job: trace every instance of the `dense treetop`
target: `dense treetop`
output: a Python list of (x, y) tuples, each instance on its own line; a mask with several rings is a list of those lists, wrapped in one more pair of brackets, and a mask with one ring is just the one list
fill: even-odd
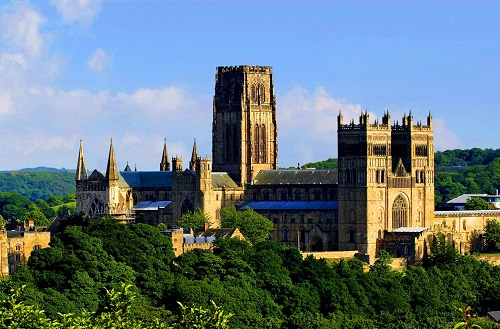
[[(303, 259), (298, 249), (267, 240), (262, 240), (253, 244), (236, 239), (216, 239), (213, 251), (196, 249), (174, 258), (170, 239), (161, 233), (158, 228), (142, 224), (123, 226), (110, 217), (89, 223), (80, 219), (78, 226), (69, 225), (54, 238), (50, 248), (34, 251), (27, 265), (19, 269), (9, 278), (0, 282), (0, 321), (13, 321), (12, 314), (25, 314), (23, 318), (50, 323), (87, 323), (79, 328), (109, 328), (101, 323), (107, 319), (121, 324), (115, 327), (154, 328), (156, 322), (167, 328), (408, 328), (451, 328), (463, 319), (458, 309), (470, 305), (473, 313), (483, 316), (487, 311), (500, 309), (500, 267), (481, 262), (470, 256), (460, 256), (444, 236), (438, 236), (430, 245), (430, 252), (421, 266), (412, 266), (405, 270), (395, 271), (388, 266), (391, 260), (388, 254), (379, 253), (379, 259), (367, 273), (361, 261), (355, 259), (331, 263), (311, 257)], [(473, 319), (485, 329), (500, 327), (494, 323)], [(16, 302), (11, 299), (12, 289), (17, 292)], [(44, 314), (36, 313), (37, 308), (44, 309)], [(225, 323), (213, 324), (218, 318)], [(202, 321), (205, 325), (196, 327)]]

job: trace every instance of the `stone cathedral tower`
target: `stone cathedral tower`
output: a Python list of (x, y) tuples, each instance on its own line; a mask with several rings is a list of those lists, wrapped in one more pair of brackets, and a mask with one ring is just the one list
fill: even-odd
[(235, 182), (240, 185), (251, 184), (253, 177), (261, 170), (268, 170), (277, 169), (277, 139), (276, 108), (271, 68), (267, 66), (239, 66), (235, 67), (217, 67), (213, 114), (213, 134), (212, 138), (213, 172), (228, 172)]
[(429, 227), (433, 224), (434, 194), (434, 146), (432, 126), (432, 118), (429, 113), (426, 124), (414, 123), (412, 115), (404, 116), (401, 124), (396, 122), (392, 127), (389, 113), (384, 114), (381, 122), (370, 123), (368, 113), (362, 113), (359, 119), (359, 124), (352, 123), (344, 124), (342, 114), (338, 115), (339, 187), (338, 191), (339, 199), (339, 246), (341, 250), (357, 250), (369, 257), (370, 262), (375, 258), (378, 240), (384, 239), (384, 232), (419, 227)]

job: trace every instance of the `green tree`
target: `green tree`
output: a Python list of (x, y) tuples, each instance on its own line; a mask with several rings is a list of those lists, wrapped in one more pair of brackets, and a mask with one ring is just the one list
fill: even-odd
[(466, 203), (463, 209), (466, 210), (486, 210), (490, 208), (490, 206), (488, 202), (481, 198), (471, 198), (467, 199)]
[(269, 239), (270, 233), (274, 227), (273, 223), (268, 219), (249, 208), (247, 208), (238, 211), (235, 207), (230, 207), (222, 209), (221, 224), (222, 227), (231, 228), (238, 228), (245, 237), (253, 244)]
[(4, 219), (4, 218), (0, 213), (0, 229), (4, 229), (6, 224), (8, 223), (8, 221)]
[(177, 222), (177, 226), (181, 227), (186, 231), (190, 229), (190, 228), (194, 230), (200, 229), (204, 228), (205, 224), (210, 222), (210, 218), (207, 214), (206, 215), (200, 207), (195, 213), (190, 211), (182, 215), (180, 219)]
[(0, 192), (0, 213), (4, 218), (9, 219), (17, 219), (23, 215), (27, 210), (28, 212), (29, 207), (32, 203), (30, 200), (16, 192)]
[(490, 220), (487, 224), (485, 228), (486, 234), (486, 247), (488, 251), (491, 251), (496, 252), (500, 251), (500, 224), (498, 221), (494, 220)]
[(458, 258), (459, 258), (459, 254), (452, 242), (442, 233), (438, 233), (438, 234), (434, 236), (430, 244), (430, 254), (425, 255), (423, 260), (426, 267), (435, 266), (449, 266), (454, 265)]
[(34, 221), (35, 226), (46, 226), (50, 225), (51, 221), (51, 220), (47, 219), (47, 218), (40, 210), (36, 209), (33, 209), (26, 212), (20, 217), (18, 221), (21, 222), (27, 223), (31, 220)]

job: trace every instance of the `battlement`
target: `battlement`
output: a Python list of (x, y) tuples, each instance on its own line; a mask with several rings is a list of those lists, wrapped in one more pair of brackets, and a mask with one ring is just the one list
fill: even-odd
[(211, 158), (207, 156), (208, 157), (197, 157), (197, 161), (206, 161), (210, 162), (211, 160)]
[(382, 118), (382, 123), (379, 123), (378, 119), (373, 123), (369, 123), (369, 115), (367, 111), (359, 116), (359, 123), (355, 123), (353, 118), (350, 123), (344, 124), (343, 121), (343, 117), (341, 113), (338, 116), (338, 131), (350, 131), (373, 130), (377, 130), (382, 131), (386, 130), (399, 131), (423, 131), (427, 132), (432, 131), (432, 118), (430, 114), (427, 118), (427, 123), (425, 126), (421, 121), (414, 123), (412, 114), (404, 115), (400, 125), (398, 120), (392, 126), (390, 120), (390, 116), (387, 111)]
[(255, 66), (245, 65), (241, 65), (239, 66), (223, 66), (217, 67), (217, 72), (218, 74), (229, 73), (260, 73), (271, 74), (272, 67), (268, 66)]

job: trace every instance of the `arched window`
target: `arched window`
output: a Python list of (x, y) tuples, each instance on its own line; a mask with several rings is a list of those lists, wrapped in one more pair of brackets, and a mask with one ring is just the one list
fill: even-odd
[(352, 227), (349, 231), (349, 242), (353, 243), (356, 242), (355, 239), (355, 231)]
[(283, 241), (286, 242), (288, 241), (288, 228), (283, 228)]
[(379, 240), (382, 239), (382, 229), (378, 229), (378, 238)]
[(281, 193), (281, 200), (283, 201), (287, 201), (288, 199), (288, 197), (287, 190), (282, 190)]
[(315, 189), (317, 190), (314, 190), (314, 200), (320, 200), (321, 198), (321, 191), (319, 189)]
[(395, 199), (393, 203), (392, 211), (392, 215), (393, 229), (396, 229), (400, 227), (407, 227), (408, 225), (408, 207), (406, 202), (403, 196), (400, 193)]
[(261, 142), (262, 144), (260, 150), (261, 148), (260, 162), (262, 163), (266, 163), (267, 161), (267, 143), (266, 139), (267, 139), (266, 129), (265, 125), (261, 125)]
[(259, 87), (259, 95), (260, 103), (264, 103), (266, 99), (266, 94), (265, 89), (263, 84), (262, 83)]
[(239, 143), (240, 139), (238, 133), (238, 128), (236, 124), (234, 124), (232, 128), (232, 147), (233, 145), (232, 152), (232, 161), (238, 161), (239, 155)]
[(253, 156), (254, 160), (255, 163), (259, 163), (260, 144), (260, 132), (259, 125), (256, 124), (254, 130), (254, 142), (253, 140), (254, 147), (254, 152)]
[(36, 250), (37, 250), (41, 249), (41, 245), (39, 244), (35, 244), (33, 247), (34, 252)]
[(21, 249), (21, 245), (20, 244), (16, 244), (15, 249), (16, 251), (20, 251)]
[(257, 86), (253, 85), (251, 87), (251, 102), (255, 103), (257, 100), (257, 92), (256, 87)]
[(96, 216), (104, 213), (104, 205), (99, 199), (95, 198), (90, 205), (89, 209), (88, 214), (90, 217)]
[(225, 127), (224, 138), (224, 153), (223, 151), (224, 156), (224, 160), (225, 162), (229, 162), (230, 160), (230, 155), (231, 137), (230, 129), (229, 125), (226, 125)]

